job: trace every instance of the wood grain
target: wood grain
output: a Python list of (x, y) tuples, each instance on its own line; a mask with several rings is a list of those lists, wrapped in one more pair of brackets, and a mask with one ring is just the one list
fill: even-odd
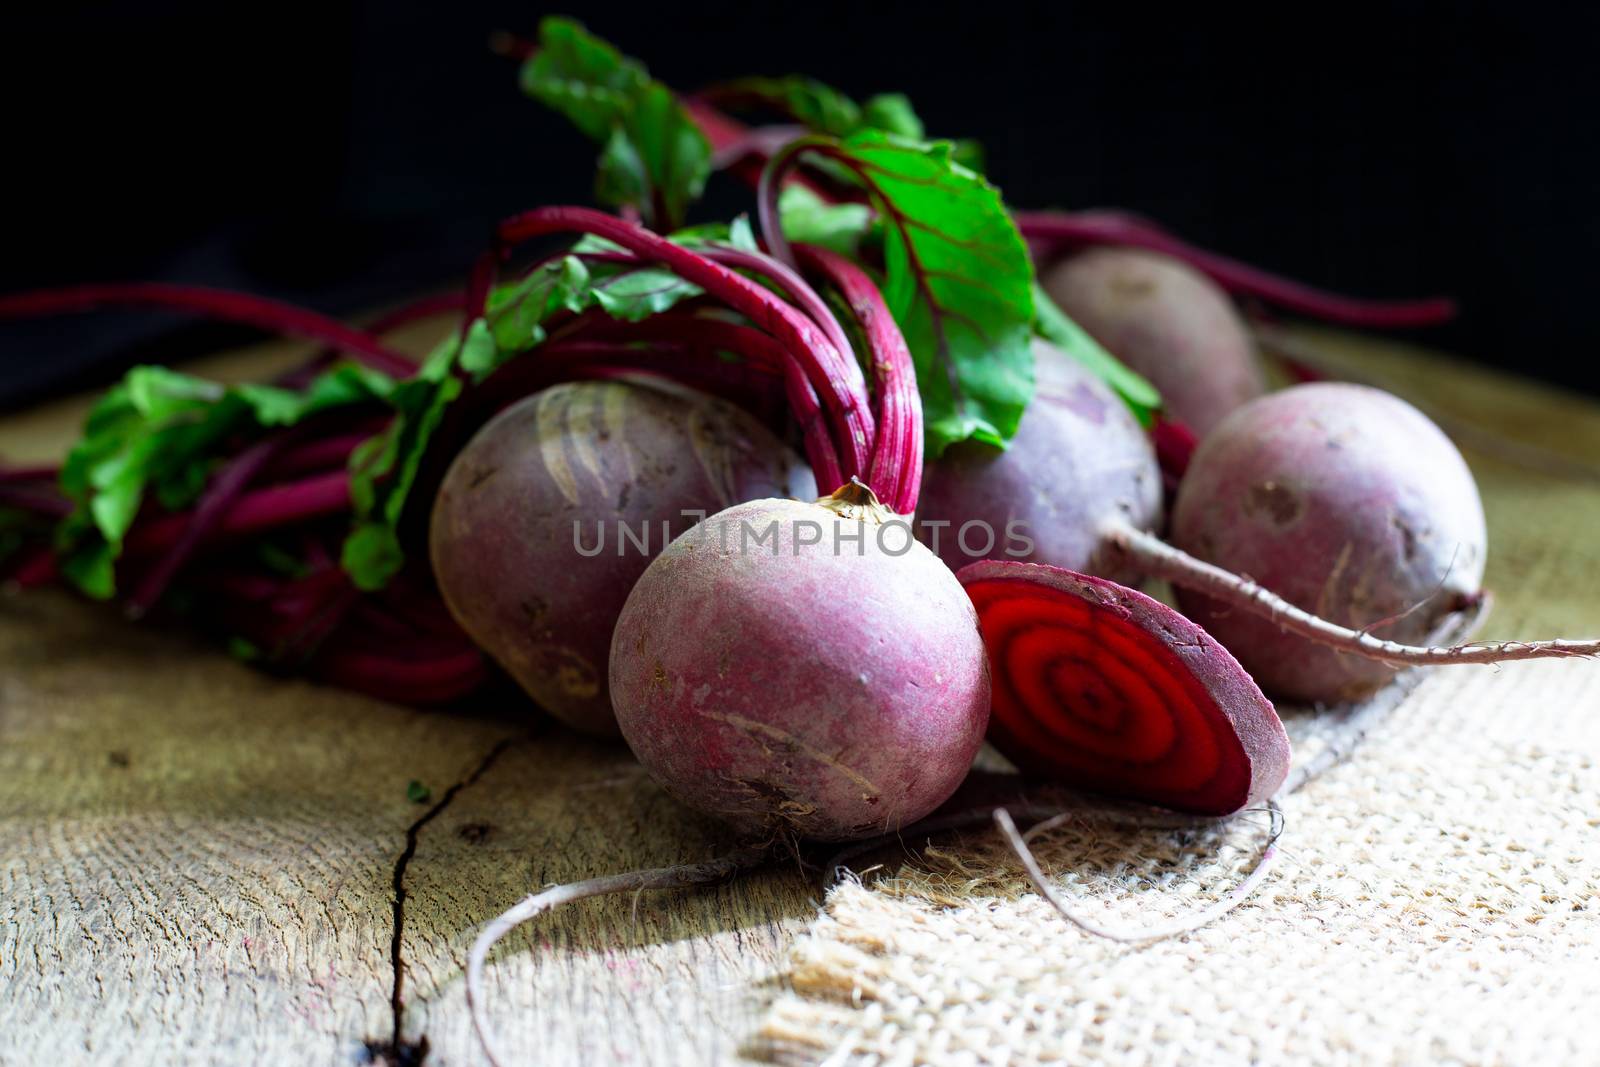
[[(0, 1064), (354, 1063), (379, 1056), (432, 1064), (481, 1063), (460, 988), (464, 953), (478, 924), (542, 884), (642, 866), (706, 858), (730, 844), (721, 831), (668, 800), (622, 750), (537, 725), (524, 707), (478, 706), (461, 715), (425, 714), (258, 673), (229, 660), (201, 638), (158, 632), (53, 591), (0, 598)], [(816, 884), (791, 864), (711, 890), (581, 903), (507, 939), (491, 959), (488, 999), (503, 1044), (528, 1063), (716, 1064), (761, 1055), (750, 1038), (776, 985), (787, 939), (816, 912)], [(1490, 498), (1490, 585), (1517, 579), (1490, 632), (1550, 631), (1586, 624), (1600, 561), (1600, 490), (1516, 468), (1467, 450)], [(1584, 458), (1600, 461), (1600, 421), (1592, 404), (1391, 345), (1309, 333), (1361, 369), (1423, 399)], [(0, 421), (0, 455), (15, 462), (59, 455), (85, 407), (78, 399)], [(1548, 554), (1528, 538), (1505, 537), (1511, 555), (1495, 555), (1495, 531), (1529, 508), (1572, 519), (1567, 551)], [(305, 349), (279, 344), (208, 362), (207, 372), (256, 377), (287, 365)], [(433, 790), (428, 805), (407, 801), (406, 784), (416, 778)], [(1479, 683), (1492, 688), (1512, 676), (1485, 670)], [(412, 331), (412, 349), (425, 346), (433, 330)]]

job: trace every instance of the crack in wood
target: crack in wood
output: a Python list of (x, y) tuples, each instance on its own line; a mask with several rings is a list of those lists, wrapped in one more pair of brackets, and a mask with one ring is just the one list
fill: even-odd
[(420, 1067), (428, 1055), (429, 1043), (424, 1033), (414, 1043), (403, 1040), (404, 1016), (404, 975), (403, 945), (406, 898), (405, 875), (418, 846), (421, 831), (448, 807), (462, 790), (478, 781), (514, 742), (514, 737), (497, 742), (470, 773), (449, 787), (438, 801), (407, 828), (405, 848), (395, 862), (393, 874), (393, 931), (390, 950), (392, 977), (391, 997), (392, 1031), (387, 1040), (369, 1039), (364, 1042), (368, 1063), (388, 1067)]

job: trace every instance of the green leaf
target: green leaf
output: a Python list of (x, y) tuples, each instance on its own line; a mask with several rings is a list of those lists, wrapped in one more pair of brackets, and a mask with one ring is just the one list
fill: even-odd
[(824, 201), (808, 188), (797, 183), (790, 183), (780, 193), (779, 209), (783, 232), (788, 240), (820, 246), (850, 257), (858, 256), (864, 240), (876, 232), (874, 212), (867, 204), (831, 204)]
[(595, 185), (595, 199), (602, 204), (613, 206), (632, 205), (638, 209), (641, 216), (649, 220), (654, 220), (655, 209), (650, 180), (640, 149), (625, 130), (619, 126), (611, 132), (605, 141), (598, 161)]
[(115, 594), (114, 565), (114, 546), (100, 542), (74, 552), (61, 561), (61, 570), (81, 591), (92, 598), (106, 600)]
[(480, 380), (511, 355), (535, 346), (544, 340), (543, 322), (558, 310), (582, 311), (588, 302), (582, 294), (590, 287), (590, 275), (582, 259), (573, 254), (541, 264), (521, 278), (498, 286), (491, 292), (487, 308), (490, 329), (499, 351), (490, 365), (469, 367)]
[(341, 550), (341, 565), (357, 587), (366, 591), (381, 589), (403, 567), (404, 555), (396, 530), (385, 522), (370, 520), (359, 524), (346, 538)]
[[(573, 246), (570, 254), (541, 264), (523, 277), (494, 288), (488, 302), (488, 327), (497, 351), (489, 359), (486, 352), (463, 358), (463, 365), (479, 380), (513, 357), (545, 340), (544, 324), (557, 310), (579, 313), (596, 306), (617, 320), (638, 321), (666, 310), (686, 299), (701, 295), (703, 289), (658, 266), (600, 260), (586, 262), (583, 256), (622, 252), (619, 246), (588, 236)], [(731, 224), (712, 224), (678, 232), (671, 239), (689, 247), (704, 247), (710, 241), (751, 249), (758, 247), (747, 220), (741, 216)]]
[(87, 594), (104, 599), (115, 594), (115, 565), (127, 532), (150, 495), (167, 511), (188, 507), (200, 495), (222, 453), (222, 446), (236, 435), (294, 424), (319, 411), (343, 405), (384, 402), (395, 382), (378, 371), (342, 363), (319, 375), (303, 393), (262, 385), (227, 386), (161, 367), (136, 366), (98, 401), (86, 419), (84, 432), (64, 462), (60, 483), (75, 508), (58, 529), (56, 543), (63, 573)]
[(760, 247), (749, 218), (747, 214), (740, 214), (728, 225), (726, 242), (735, 248), (750, 252), (760, 252)]
[(1033, 362), (1030, 344), (1035, 316), (1032, 266), (1024, 243), (995, 186), (953, 160), (949, 143), (923, 144), (864, 129), (840, 143), (818, 142), (813, 150), (848, 166), (865, 186), (884, 228), (885, 298), (911, 349), (923, 402), (929, 451), (935, 456), (952, 443), (976, 438), (1002, 447), (1014, 433), (1033, 389)]
[(964, 138), (953, 140), (951, 156), (953, 161), (977, 173), (986, 173), (986, 155), (982, 144), (974, 139)]
[(797, 75), (781, 77), (746, 77), (718, 86), (723, 95), (756, 102), (785, 114), (817, 133), (843, 138), (863, 127), (863, 110), (848, 96), (817, 80)]
[(747, 77), (718, 85), (719, 95), (738, 101), (750, 101), (785, 114), (815, 133), (842, 139), (866, 129), (874, 129), (916, 140), (924, 138), (924, 127), (907, 97), (899, 92), (874, 95), (862, 106), (838, 90), (810, 77), (791, 75), (780, 77)]
[(341, 563), (355, 585), (366, 592), (383, 588), (405, 563), (398, 528), (425, 454), (446, 410), (464, 388), (462, 377), (454, 373), (466, 349), (475, 349), (475, 359), (483, 362), (488, 327), (479, 319), (469, 326), (465, 343), (458, 335), (444, 339), (430, 354), (413, 377), (397, 383), (386, 398), (395, 415), (386, 428), (353, 450), (348, 466), (355, 523), (341, 550)]
[(571, 120), (590, 140), (606, 140), (640, 92), (651, 82), (644, 66), (626, 57), (608, 43), (592, 35), (573, 19), (548, 17), (541, 21), (539, 49), (520, 70), (523, 91)]
[(711, 146), (669, 88), (651, 79), (645, 67), (567, 18), (549, 17), (540, 24), (540, 46), (521, 69), (523, 91), (570, 119), (586, 136), (602, 145), (596, 180), (597, 198), (611, 206), (633, 205), (655, 227), (667, 230), (679, 224), (691, 203), (700, 196), (711, 167)]
[(668, 309), (680, 301), (700, 294), (702, 290), (667, 270), (655, 268), (639, 268), (614, 275), (596, 282), (593, 288), (593, 301), (612, 317), (628, 321), (638, 321)]
[[(736, 102), (751, 101), (785, 114), (814, 133), (844, 139), (863, 130), (874, 129), (908, 140), (921, 141), (926, 139), (925, 127), (907, 96), (901, 93), (885, 93), (872, 96), (860, 105), (836, 89), (808, 77), (795, 75), (784, 77), (747, 77), (724, 83), (716, 87), (721, 96), (732, 98)], [(984, 154), (981, 144), (971, 138), (953, 141), (952, 159), (980, 174), (984, 168)], [(837, 178), (849, 176), (837, 173), (822, 160), (823, 171)]]
[(478, 318), (471, 323), (461, 349), (460, 362), (463, 369), (475, 374), (486, 373), (496, 362), (498, 352), (495, 338), (484, 318)]
[(432, 797), (431, 789), (421, 781), (413, 779), (406, 786), (406, 797), (408, 801), (418, 804), (427, 803)]
[(1160, 394), (1150, 382), (1117, 360), (1053, 302), (1041, 287), (1036, 284), (1034, 294), (1036, 315), (1035, 328), (1037, 334), (1080, 362), (1121, 396), (1142, 424), (1148, 428), (1162, 405)]
[(867, 126), (913, 140), (922, 140), (925, 136), (924, 125), (915, 112), (907, 96), (900, 93), (887, 93), (874, 96), (865, 101), (862, 111), (863, 122)]

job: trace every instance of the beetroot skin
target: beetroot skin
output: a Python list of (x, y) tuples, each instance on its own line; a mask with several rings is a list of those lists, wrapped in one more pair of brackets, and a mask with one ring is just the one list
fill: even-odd
[[(1363, 385), (1320, 383), (1295, 387), (1254, 401), (1225, 420), (1199, 448), (1181, 484), (1175, 507), (1171, 540), (1189, 554), (1249, 577), (1289, 601), (1336, 623), (1407, 644), (1424, 643), (1446, 615), (1479, 595), (1486, 553), (1485, 519), (1474, 479), (1456, 448), (1430, 420), (1401, 399)], [(1382, 662), (1338, 652), (1281, 631), (1269, 620), (1229, 608), (1179, 588), (1183, 609), (1229, 649), (1269, 694), (1305, 701), (1338, 702), (1365, 697), (1392, 677), (1396, 669)]]
[[(539, 704), (570, 725), (595, 734), (616, 735), (605, 671), (613, 625), (634, 582), (669, 539), (661, 527), (665, 520), (676, 535), (694, 523), (680, 512), (714, 513), (734, 502), (778, 495), (814, 496), (814, 484), (805, 463), (754, 419), (730, 404), (686, 389), (612, 381), (562, 383), (518, 402), (487, 423), (455, 459), (436, 497), (429, 544), (439, 588), (457, 621)], [(619, 539), (619, 521), (637, 536), (648, 522), (648, 552)], [(592, 556), (579, 554), (594, 549), (603, 529), (603, 550)]]
[(1061, 308), (1127, 366), (1148, 378), (1162, 395), (1167, 413), (1203, 437), (1231, 411), (1266, 391), (1263, 373), (1256, 349), (1231, 299), (1211, 280), (1177, 259), (1136, 248), (1099, 246), (1070, 257), (1047, 274), (1044, 287)]
[[(920, 819), (948, 797), (966, 776), (989, 719), (990, 686), (987, 662), (972, 606), (953, 574), (900, 524), (842, 516), (828, 506), (784, 500), (759, 500), (728, 509), (672, 543), (637, 582), (617, 625), (609, 665), (618, 724), (634, 753), (664, 787), (682, 801), (757, 836), (791, 833), (811, 839), (837, 840), (897, 829)], [(754, 544), (770, 527), (777, 532), (772, 542)], [(805, 545), (814, 530), (822, 543)]]
[[(918, 511), (919, 531), (925, 542), (933, 543), (932, 520), (951, 524), (937, 529), (939, 555), (954, 570), (983, 558), (1044, 563), (1126, 582), (1137, 578), (1115, 554), (1106, 552), (1101, 530), (1105, 517), (1114, 515), (1137, 529), (1154, 530), (1161, 522), (1161, 479), (1151, 442), (1121, 399), (1083, 366), (1046, 342), (1034, 341), (1036, 392), (1006, 450), (975, 442), (953, 445), (925, 468)], [(993, 547), (983, 552), (988, 535), (976, 526), (969, 533), (965, 552), (958, 536), (964, 523), (978, 519), (995, 532)], [(1005, 532), (1010, 524), (1032, 541), (1032, 548)]]

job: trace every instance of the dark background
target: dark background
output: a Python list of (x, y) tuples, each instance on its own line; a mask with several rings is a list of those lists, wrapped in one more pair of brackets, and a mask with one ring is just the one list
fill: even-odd
[[(697, 11), (661, 4), (566, 7), (680, 89), (743, 73), (808, 72), (859, 96), (894, 88), (910, 94), (933, 133), (982, 139), (992, 176), (1017, 206), (1123, 206), (1152, 216), (1197, 242), (1323, 286), (1367, 296), (1457, 295), (1466, 310), (1458, 323), (1417, 337), (1522, 372), (1596, 391), (1587, 358), (1600, 341), (1594, 307), (1600, 217), (1591, 206), (1600, 154), (1600, 81), (1592, 52), (1600, 22), (1592, 7), (1521, 4), (1304, 5), (1274, 14), (1211, 11), (1187, 25), (1148, 5), (872, 5), (787, 4)], [(5, 105), (7, 214), (0, 291), (86, 280), (169, 279), (245, 288), (347, 315), (458, 279), (498, 217), (542, 202), (589, 199), (594, 149), (562, 121), (519, 95), (513, 65), (487, 52), (490, 29), (533, 30), (544, 9), (519, 3), (288, 3), (247, 7), (175, 0), (31, 5), (8, 15), (0, 57)], [(48, 390), (97, 384), (134, 359), (170, 361), (245, 337), (150, 315), (95, 316), (0, 328), (0, 406), (13, 406)], [(724, 177), (703, 213), (743, 211), (749, 195)]]

